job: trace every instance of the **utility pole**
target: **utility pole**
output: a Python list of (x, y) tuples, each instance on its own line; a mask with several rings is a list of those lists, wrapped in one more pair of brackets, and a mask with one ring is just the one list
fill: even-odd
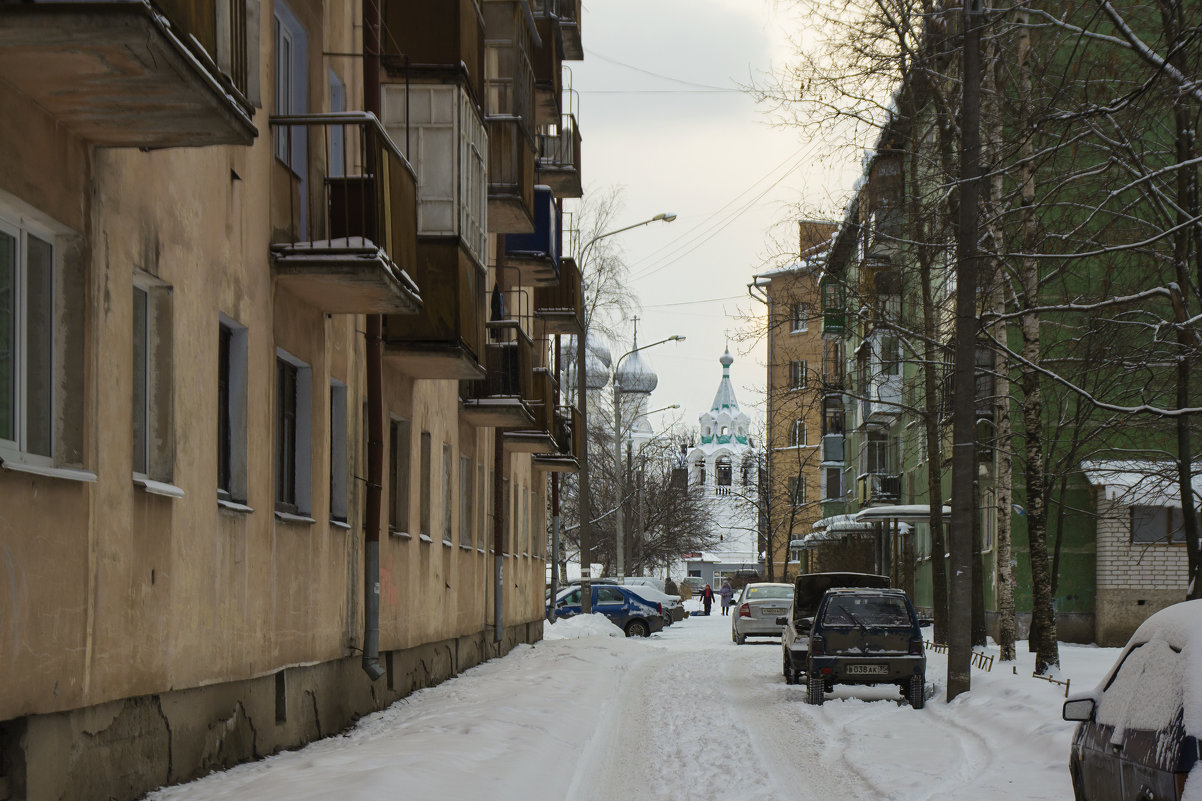
[(976, 312), (980, 109), (980, 0), (965, 0), (964, 8), (961, 152), (958, 208), (956, 318), (954, 350), (954, 390), (951, 523), (950, 538), (949, 637), (947, 697), (949, 701), (971, 688), (972, 582), (974, 495), (977, 468), (975, 449), (975, 353), (977, 343), (977, 317)]

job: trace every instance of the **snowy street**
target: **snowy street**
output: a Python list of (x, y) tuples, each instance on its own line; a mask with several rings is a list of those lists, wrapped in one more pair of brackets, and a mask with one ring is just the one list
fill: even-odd
[[(655, 801), (732, 797), (751, 801), (810, 798), (915, 801), (930, 799), (1072, 799), (1067, 763), (1072, 725), (1059, 720), (1064, 687), (1031, 677), (1031, 656), (1020, 642), (1018, 669), (996, 663), (990, 673), (973, 669), (973, 691), (949, 705), (944, 701), (945, 656), (928, 652), (928, 702), (925, 710), (913, 711), (894, 689), (837, 687), (821, 708), (805, 704), (805, 687), (785, 685), (778, 640), (759, 639), (737, 647), (730, 638), (730, 618), (715, 614), (691, 617), (646, 640), (627, 640), (603, 618), (575, 619), (547, 627), (547, 639), (480, 666), (365, 719), (347, 734), (151, 795), (161, 801), (224, 799), (465, 799), (643, 799)], [(1071, 678), (1074, 692), (1093, 686), (1116, 658), (1118, 650), (1062, 644), (1063, 676)]]

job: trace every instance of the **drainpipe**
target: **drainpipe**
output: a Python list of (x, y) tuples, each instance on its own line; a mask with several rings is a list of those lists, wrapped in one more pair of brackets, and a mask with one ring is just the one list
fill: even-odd
[[(494, 642), (499, 645), (503, 641), (504, 631), (504, 525), (505, 497), (504, 472), (505, 466), (503, 428), (495, 428), (494, 433), (494, 465), (493, 488), (494, 536)], [(497, 264), (494, 270), (494, 284), (503, 295), (506, 289), (504, 279), (504, 235), (501, 235), (498, 245)], [(511, 365), (502, 360), (501, 365), (502, 369), (510, 368), (520, 369), (516, 362)]]
[[(382, 504), (383, 458), (382, 339), (382, 316), (370, 313), (366, 318), (365, 350), (368, 417), (368, 450), (366, 512), (364, 524), (365, 554), (364, 585), (364, 638), (362, 668), (373, 682), (386, 673), (379, 660), (380, 540), (380, 524)], [(363, 0), (364, 109), (378, 116), (380, 109), (380, 28), (381, 22), (379, 0)]]

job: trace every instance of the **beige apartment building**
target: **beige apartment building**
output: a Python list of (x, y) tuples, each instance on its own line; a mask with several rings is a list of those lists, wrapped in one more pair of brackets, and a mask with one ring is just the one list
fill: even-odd
[(803, 568), (789, 544), (811, 533), (813, 524), (822, 517), (821, 502), (825, 497), (842, 495), (838, 471), (826, 470), (826, 462), (837, 455), (827, 435), (841, 428), (841, 416), (829, 416), (826, 402), (829, 386), (837, 379), (833, 368), (836, 361), (822, 335), (821, 260), (817, 257), (826, 251), (835, 227), (830, 223), (803, 221), (799, 223), (799, 262), (756, 276), (753, 291), (765, 302), (768, 350), (767, 391), (768, 414), (767, 497), (764, 540), (775, 580), (792, 580)]
[[(551, 481), (576, 467), (583, 431), (577, 412), (560, 399), (557, 336), (581, 331), (581, 278), (563, 247), (562, 198), (580, 198), (580, 136), (561, 82), (562, 59), (581, 59), (580, 0), (383, 0), (379, 73), (365, 52), (361, 3), (329, 0), (159, 0), (144, 2), (0, 4), (0, 386), (0, 799), (124, 799), (337, 732), (357, 717), (541, 636)], [(367, 518), (372, 485), (379, 486), (378, 517)], [(367, 454), (379, 446), (383, 469), (371, 472)]]

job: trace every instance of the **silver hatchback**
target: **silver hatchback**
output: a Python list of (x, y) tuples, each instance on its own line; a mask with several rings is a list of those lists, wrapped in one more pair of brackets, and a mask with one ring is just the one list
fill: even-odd
[(743, 644), (748, 636), (764, 636), (779, 637), (782, 633), (784, 626), (778, 619), (787, 614), (792, 605), (794, 594), (794, 584), (778, 583), (751, 583), (744, 587), (733, 606), (732, 623), (732, 640), (737, 644)]

